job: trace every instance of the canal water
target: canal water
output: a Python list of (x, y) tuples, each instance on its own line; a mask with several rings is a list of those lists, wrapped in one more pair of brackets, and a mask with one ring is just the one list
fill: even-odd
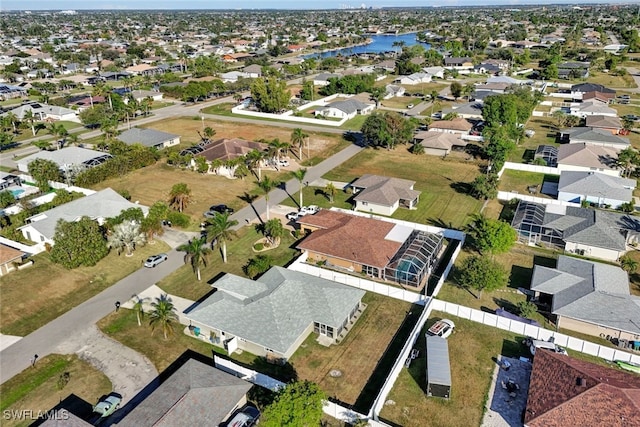
[(357, 54), (374, 54), (392, 51), (399, 52), (402, 46), (394, 45), (394, 43), (404, 42), (404, 46), (411, 46), (417, 44), (421, 44), (427, 49), (431, 48), (429, 43), (421, 43), (416, 40), (417, 33), (407, 33), (398, 35), (388, 34), (366, 36), (371, 39), (371, 43), (364, 45), (360, 45), (312, 54), (304, 55), (303, 58), (323, 58), (341, 55), (346, 56)]

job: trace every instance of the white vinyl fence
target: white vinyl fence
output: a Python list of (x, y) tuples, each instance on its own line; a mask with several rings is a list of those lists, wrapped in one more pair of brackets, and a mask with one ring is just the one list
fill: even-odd
[(498, 195), (497, 196), (498, 200), (503, 200), (507, 201), (515, 199), (531, 202), (548, 205), (555, 205), (566, 206), (578, 207), (582, 206), (578, 203), (569, 202), (560, 200), (531, 196), (515, 192), (498, 191)]
[(458, 317), (501, 329), (510, 331), (520, 335), (533, 337), (533, 338), (546, 341), (553, 336), (555, 344), (569, 349), (612, 361), (617, 360), (640, 363), (640, 355), (630, 353), (614, 348), (604, 346), (532, 325), (498, 316), (494, 314), (485, 312), (456, 304), (435, 299), (432, 299), (429, 305), (429, 309), (442, 311)]
[(558, 168), (529, 164), (509, 162), (506, 162), (500, 172), (497, 173), (500, 178), (506, 169), (516, 170), (530, 172), (534, 172), (543, 174), (556, 175), (560, 175), (560, 172)]

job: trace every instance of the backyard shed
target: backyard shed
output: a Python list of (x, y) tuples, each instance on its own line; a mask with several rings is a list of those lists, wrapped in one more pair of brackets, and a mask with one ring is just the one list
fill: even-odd
[(448, 347), (448, 343), (446, 339), (436, 336), (431, 336), (427, 335), (426, 338), (426, 383), (427, 396), (434, 396), (449, 399), (451, 390), (451, 376)]

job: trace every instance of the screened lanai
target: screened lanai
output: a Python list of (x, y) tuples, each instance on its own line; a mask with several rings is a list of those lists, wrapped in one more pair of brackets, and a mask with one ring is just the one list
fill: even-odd
[(512, 227), (518, 232), (518, 240), (523, 244), (533, 245), (541, 242), (557, 246), (564, 247), (564, 242), (562, 239), (562, 233), (550, 227), (545, 227), (544, 224), (546, 209), (545, 205), (531, 202), (520, 201), (514, 215), (512, 222)]
[(404, 285), (418, 288), (423, 285), (437, 262), (439, 253), (443, 245), (443, 237), (440, 235), (414, 230), (399, 249), (385, 268), (385, 279)]

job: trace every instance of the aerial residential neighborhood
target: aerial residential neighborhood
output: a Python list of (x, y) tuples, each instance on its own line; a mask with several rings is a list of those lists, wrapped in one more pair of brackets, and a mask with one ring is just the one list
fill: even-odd
[(428, 6), (400, 0), (357, 5), (250, 1), (233, 10), (198, 0), (188, 5), (160, 1), (150, 10), (145, 2), (114, 0), (107, 11), (71, 0), (21, 2), (8, 0), (0, 4), (0, 406), (3, 426), (269, 426), (376, 427), (640, 426), (640, 11), (638, 4), (529, 4)]

